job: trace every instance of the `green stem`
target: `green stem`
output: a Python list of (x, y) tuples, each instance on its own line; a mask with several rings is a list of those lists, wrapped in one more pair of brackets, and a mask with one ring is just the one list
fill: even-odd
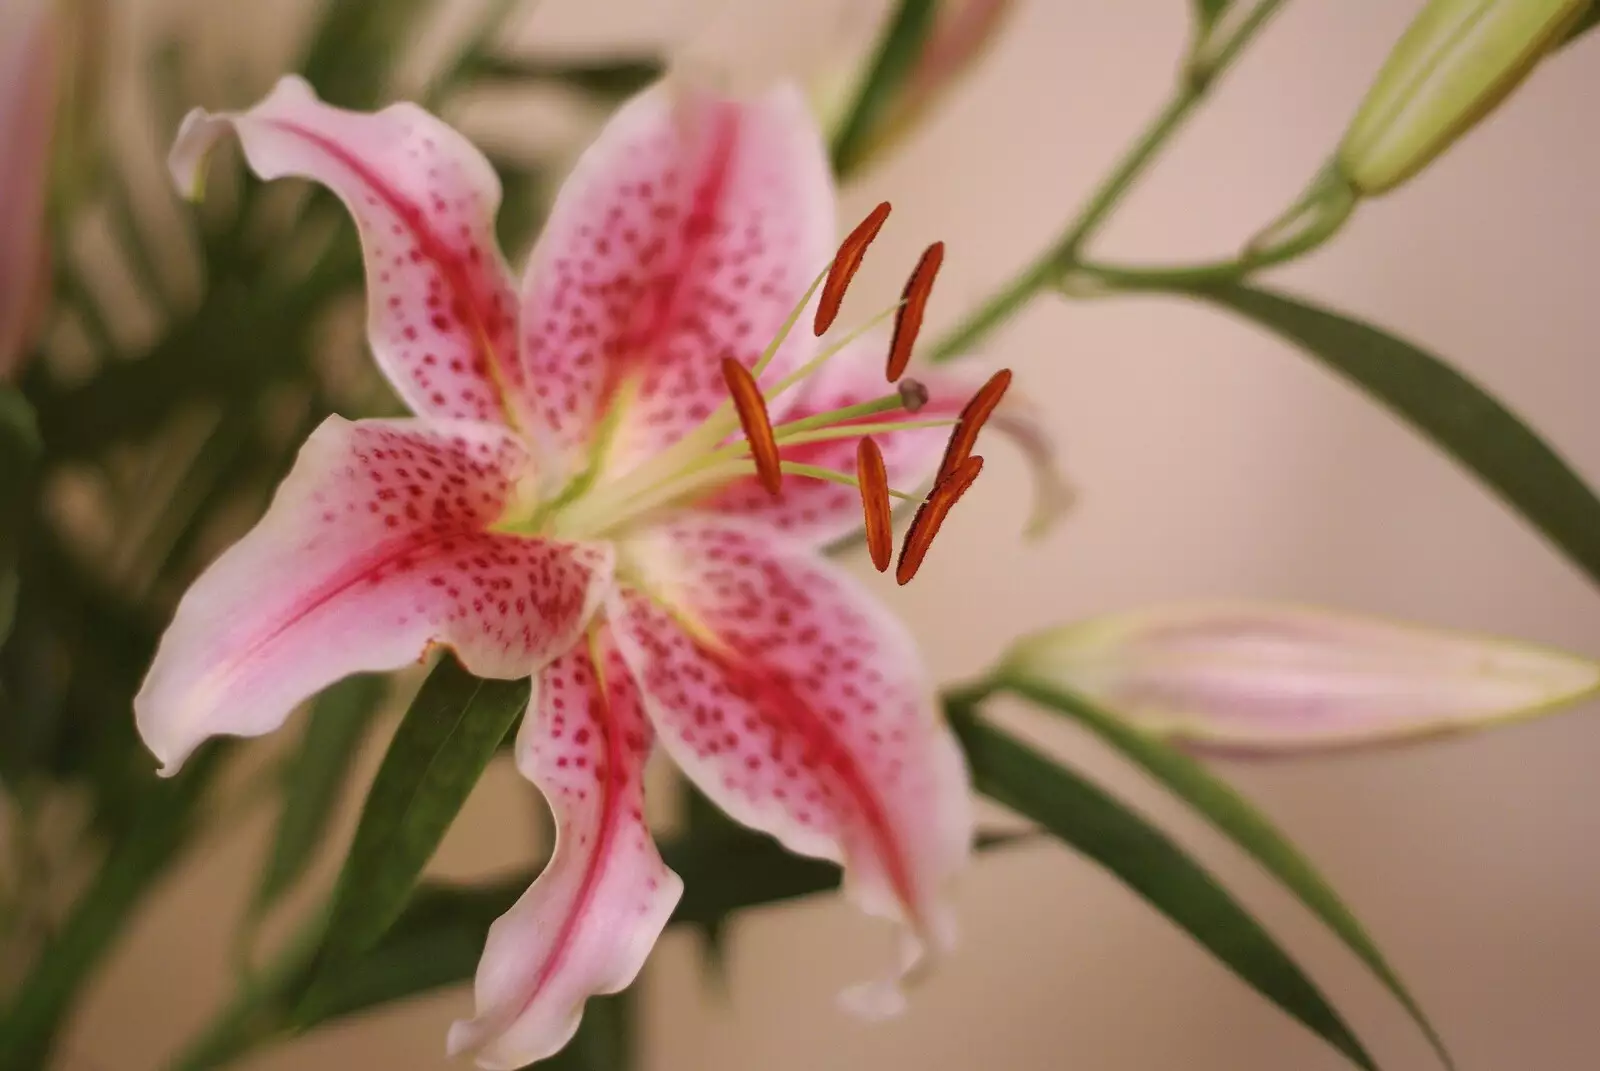
[(227, 749), (214, 745), (194, 758), (179, 777), (149, 789), (140, 817), (103, 864), (18, 991), (17, 999), (0, 1017), (0, 1071), (24, 1071), (45, 1066), (59, 1028), (88, 977), (126, 929), (128, 919), (187, 844), (193, 828), (193, 813)]
[(929, 359), (934, 362), (945, 361), (970, 350), (984, 337), (1043, 290), (1052, 288), (1063, 275), (1078, 265), (1081, 248), (1100, 228), (1163, 147), (1203, 101), (1212, 86), (1280, 5), (1283, 0), (1261, 0), (1212, 58), (1192, 57), (1178, 89), (1100, 186), (1062, 236), (1035, 261), (935, 345)]

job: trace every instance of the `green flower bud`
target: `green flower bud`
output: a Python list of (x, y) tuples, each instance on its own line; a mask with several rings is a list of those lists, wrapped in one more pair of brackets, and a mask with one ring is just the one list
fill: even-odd
[(1367, 196), (1386, 192), (1417, 173), (1505, 98), (1562, 39), (1590, 4), (1590, 0), (1433, 0), (1410, 26), (1387, 61), (1346, 134), (1338, 154), (1340, 167), (1357, 191)]

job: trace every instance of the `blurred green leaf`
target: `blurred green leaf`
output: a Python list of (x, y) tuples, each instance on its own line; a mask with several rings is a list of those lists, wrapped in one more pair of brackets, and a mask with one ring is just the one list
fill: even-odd
[[(717, 847), (735, 844), (748, 835), (747, 831), (718, 807), (685, 777), (683, 781), (685, 827), (684, 843)], [(725, 993), (727, 980), (726, 945), (728, 918), (726, 914), (714, 914), (690, 923), (698, 934), (703, 963), (718, 993)]]
[(1402, 1004), (1429, 1040), (1447, 1069), (1455, 1067), (1444, 1042), (1352, 912), (1307, 858), (1266, 817), (1232, 787), (1195, 760), (1137, 728), (1119, 716), (1076, 695), (1033, 682), (1002, 680), (1002, 686), (1049, 710), (1073, 718), (1139, 766), (1194, 809), (1292, 891), (1304, 905), (1340, 937)]
[(1426, 436), (1475, 475), (1557, 547), (1594, 582), (1600, 585), (1600, 498), (1534, 430), (1482, 388), (1433, 355), (1372, 325), (1279, 293), (1238, 284), (1220, 284), (1177, 291), (1236, 312), (1301, 347), (1322, 364), (1359, 387)]
[(831, 156), (835, 173), (841, 177), (847, 176), (863, 162), (873, 135), (919, 61), (936, 17), (937, 0), (901, 0), (888, 21), (850, 107), (832, 139)]
[(464, 79), (556, 84), (609, 100), (621, 100), (641, 90), (661, 77), (664, 68), (661, 60), (651, 57), (624, 57), (594, 60), (555, 60), (488, 55), (464, 60)]
[(328, 0), (321, 6), (321, 15), (313, 31), (301, 70), (323, 99), (340, 107), (369, 110), (382, 102), (394, 66), (405, 58), (408, 45), (417, 40), (419, 24), (434, 9), (431, 0)]
[(192, 837), (197, 809), (228, 748), (214, 743), (195, 755), (175, 778), (150, 784), (140, 799), (126, 835), (118, 840), (18, 988), (15, 1003), (0, 1012), (0, 1071), (35, 1071), (49, 1065), (49, 1055), (59, 1031), (87, 981), (119, 938), (127, 934), (133, 914)]
[(515, 258), (525, 250), (546, 217), (552, 192), (546, 175), (543, 171), (518, 165), (494, 158), (493, 163), (501, 179), (503, 192), (502, 203), (495, 222), (497, 236), (500, 247), (508, 257)]
[(396, 731), (369, 792), (335, 892), (327, 934), (320, 956), (323, 980), (335, 975), (355, 956), (374, 945), (403, 910), (420, 875), (529, 696), (529, 682), (481, 680), (467, 673), (453, 657), (445, 656), (429, 675)]
[(11, 630), (17, 593), (16, 566), (26, 524), (33, 513), (32, 498), (42, 446), (32, 408), (22, 394), (13, 387), (0, 383), (0, 644), (4, 643)]
[(1104, 791), (1005, 733), (957, 710), (951, 717), (966, 750), (978, 791), (1032, 820), (1103, 867), (1194, 938), (1241, 979), (1361, 1067), (1373, 1071), (1376, 1065), (1354, 1034), (1314, 984), (1257, 921), (1194, 860), (1164, 834)]
[(1233, 0), (1191, 0), (1194, 11), (1194, 16), (1202, 31), (1207, 30), (1221, 18), (1232, 4)]
[(388, 692), (388, 679), (381, 675), (362, 674), (340, 681), (323, 692), (311, 706), (297, 751), (287, 757), (281, 769), (282, 805), (267, 863), (251, 909), (252, 920), (263, 914), (302, 877), (323, 841), (358, 750)]

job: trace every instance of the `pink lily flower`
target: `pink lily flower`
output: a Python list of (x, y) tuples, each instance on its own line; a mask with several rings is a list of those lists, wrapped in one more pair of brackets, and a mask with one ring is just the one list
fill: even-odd
[[(459, 133), (409, 103), (368, 115), (328, 107), (292, 76), (245, 113), (189, 116), (171, 152), (175, 180), (194, 190), (207, 149), (229, 129), (261, 177), (302, 176), (325, 183), (353, 212), (366, 255), (371, 349), (415, 418), (326, 422), (311, 437), (258, 526), (210, 567), (183, 598), (135, 704), (139, 732), (170, 775), (206, 737), (268, 733), (301, 701), (348, 673), (401, 668), (442, 643), (475, 675), (536, 681), (516, 749), (518, 768), (546, 794), (558, 822), (558, 844), (547, 870), (490, 933), (476, 982), (476, 1016), (452, 1028), (448, 1046), (490, 1068), (515, 1068), (558, 1051), (574, 1034), (585, 998), (629, 985), (679, 900), (681, 881), (663, 865), (642, 816), (642, 770), (654, 740), (729, 814), (801, 853), (841, 862), (853, 900), (904, 925), (908, 949), (897, 978), (953, 940), (944, 887), (970, 854), (969, 778), (908, 631), (819, 550), (863, 525), (863, 505), (849, 486), (860, 436), (872, 433), (894, 484), (915, 487), (932, 476), (973, 382), (947, 373), (923, 379), (929, 398), (913, 418), (884, 378), (884, 339), (871, 337), (823, 347), (808, 325), (792, 331), (834, 253), (834, 193), (822, 140), (796, 91), (735, 100), (669, 80), (625, 104), (573, 170), (518, 290), (491, 236), (501, 190), (489, 164)], [(728, 359), (753, 373), (786, 474), (778, 498), (762, 489), (761, 443), (738, 434), (759, 412), (729, 403)], [(861, 991), (882, 1010), (898, 999), (893, 979)]]

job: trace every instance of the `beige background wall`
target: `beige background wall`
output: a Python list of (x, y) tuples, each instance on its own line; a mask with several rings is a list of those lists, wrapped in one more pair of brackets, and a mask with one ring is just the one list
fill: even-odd
[[(1188, 596), (1239, 595), (1314, 600), (1600, 651), (1600, 593), (1432, 450), (1281, 344), (1207, 311), (1160, 299), (1038, 304), (994, 339), (993, 350), (1049, 408), (1083, 497), (1076, 515), (1044, 543), (1018, 549), (1025, 490), (1020, 463), (1000, 464), (956, 515), (918, 583), (902, 591), (873, 578), (952, 678), (980, 667), (1017, 631), (1104, 609)], [(731, 1005), (704, 1001), (687, 939), (666, 939), (645, 975), (651, 1069), (841, 1068), (1334, 1069), (1341, 1063), (1102, 873), (1063, 850), (1038, 846), (976, 865), (960, 893), (966, 941), (902, 1020), (869, 1028), (834, 1011), (833, 992), (875, 965), (877, 931), (831, 899), (747, 916), (734, 933)], [(1600, 1063), (1600, 800), (1600, 709), (1498, 733), (1385, 755), (1223, 768), (1324, 865), (1452, 1040), (1464, 1069), (1578, 1071)], [(1600, 172), (1592, 103), (1600, 89), (1600, 38), (1553, 62), (1503, 113), (1410, 187), (1363, 210), (1334, 248), (1282, 274), (1282, 282), (1426, 340), (1534, 420), (1592, 481), (1600, 481), (1600, 304), (1594, 293)], [(1034, 0), (1025, 3), (986, 68), (902, 154), (848, 191), (850, 213), (889, 196), (897, 212), (866, 285), (887, 289), (923, 241), (942, 235), (951, 248), (932, 316), (940, 326), (994, 286), (1053, 233), (1164, 97), (1184, 38), (1185, 0)], [(1103, 238), (1106, 256), (1178, 259), (1225, 253), (1290, 196), (1321, 161), (1416, 2), (1295, 0)], [(207, 851), (144, 917), (90, 1000), (70, 1041), (71, 1069), (148, 1069), (217, 1004), (228, 986), (227, 941), (267, 829), (263, 817)], [(1323, 981), (1390, 1069), (1431, 1067), (1421, 1040), (1353, 959), (1238, 857), (1082, 737), (1024, 714), (1015, 723), (1144, 803), (1230, 881)], [(254, 1071), (443, 1068), (443, 1029), (469, 1000), (457, 990), (340, 1027), (251, 1062)], [(510, 866), (525, 855), (533, 807), (510, 776), (496, 776), (475, 798), (436, 866), (457, 876)], [(528, 42), (597, 43), (645, 32), (596, 0), (549, 0), (526, 27)]]

